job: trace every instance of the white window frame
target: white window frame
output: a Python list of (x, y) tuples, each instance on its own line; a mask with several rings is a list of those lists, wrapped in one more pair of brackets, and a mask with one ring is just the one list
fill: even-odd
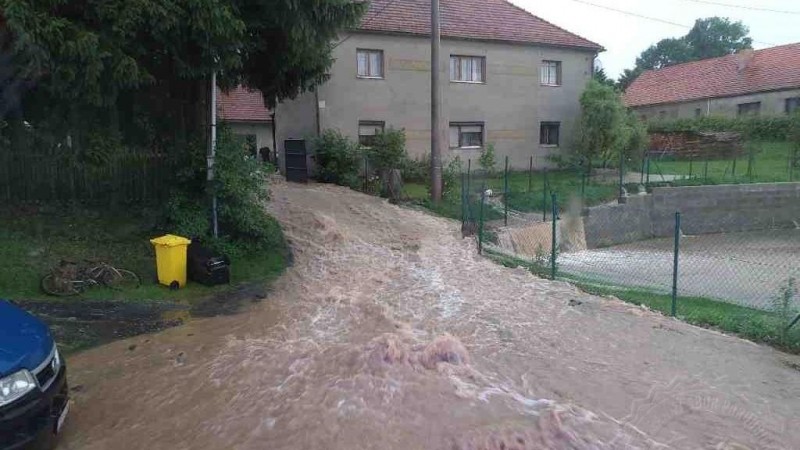
[[(481, 149), (485, 144), (485, 124), (482, 122), (450, 122), (449, 127), (449, 145), (451, 149)], [(480, 130), (481, 141), (480, 145), (464, 145), (464, 135), (470, 131), (464, 131), (465, 128), (473, 128), (478, 126)], [(454, 128), (456, 134), (455, 134), (457, 141), (457, 145), (453, 145)]]
[(562, 85), (562, 62), (553, 60), (543, 60), (540, 69), (540, 85), (547, 86), (557, 87)]
[[(375, 136), (385, 131), (385, 121), (369, 120), (360, 120), (358, 123), (358, 139), (359, 145), (363, 148), (371, 148), (371, 145), (363, 144), (361, 141), (362, 136)], [(372, 134), (362, 134), (362, 128), (371, 128), (373, 132)]]
[[(556, 121), (544, 121), (540, 123), (540, 147), (551, 147), (555, 148), (560, 146), (561, 128), (561, 123)], [(555, 144), (549, 143), (543, 143), (546, 134), (549, 138), (550, 133), (549, 131), (545, 132), (547, 126), (553, 126), (557, 127), (556, 137), (557, 137)]]
[[(356, 74), (358, 78), (367, 79), (384, 79), (384, 68), (385, 70), (384, 54), (383, 50), (375, 49), (364, 49), (360, 48), (356, 50)], [(366, 74), (361, 74), (360, 67), (361, 54), (365, 55)], [(379, 64), (377, 65), (378, 73), (374, 71), (375, 67), (372, 55), (379, 55)]]
[[(454, 54), (450, 56), (450, 81), (456, 83), (481, 84), (485, 84), (486, 80), (486, 60), (484, 56), (459, 55)], [(467, 76), (464, 76), (464, 64), (468, 65)], [(477, 73), (480, 79), (475, 80), (476, 70), (476, 66), (478, 69)]]

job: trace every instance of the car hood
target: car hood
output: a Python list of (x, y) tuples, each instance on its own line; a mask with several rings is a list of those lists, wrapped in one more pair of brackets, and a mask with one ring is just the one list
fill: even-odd
[(8, 301), (0, 300), (0, 378), (22, 369), (32, 370), (38, 367), (51, 353), (54, 343), (48, 328), (43, 322)]

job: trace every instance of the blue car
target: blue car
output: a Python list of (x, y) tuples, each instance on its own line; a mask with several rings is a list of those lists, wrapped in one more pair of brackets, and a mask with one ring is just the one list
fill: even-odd
[(0, 300), (0, 450), (37, 449), (49, 449), (55, 447), (57, 435), (67, 414), (69, 404), (66, 377), (66, 368), (48, 328), (43, 322), (8, 301)]

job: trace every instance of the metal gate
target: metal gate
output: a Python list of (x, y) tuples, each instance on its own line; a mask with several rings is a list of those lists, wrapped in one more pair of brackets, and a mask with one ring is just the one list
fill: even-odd
[(306, 183), (308, 180), (308, 164), (306, 146), (305, 140), (299, 139), (288, 139), (284, 141), (285, 159), (285, 173), (287, 181)]

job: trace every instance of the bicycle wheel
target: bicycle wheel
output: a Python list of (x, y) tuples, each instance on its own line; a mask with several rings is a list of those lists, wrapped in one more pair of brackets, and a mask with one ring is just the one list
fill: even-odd
[(41, 288), (46, 294), (54, 296), (72, 296), (80, 294), (82, 291), (82, 282), (67, 280), (59, 280), (51, 273), (44, 276), (41, 280)]
[(115, 290), (125, 290), (138, 288), (141, 283), (139, 277), (134, 272), (124, 269), (109, 268), (107, 272), (103, 276), (101, 281), (106, 286)]

